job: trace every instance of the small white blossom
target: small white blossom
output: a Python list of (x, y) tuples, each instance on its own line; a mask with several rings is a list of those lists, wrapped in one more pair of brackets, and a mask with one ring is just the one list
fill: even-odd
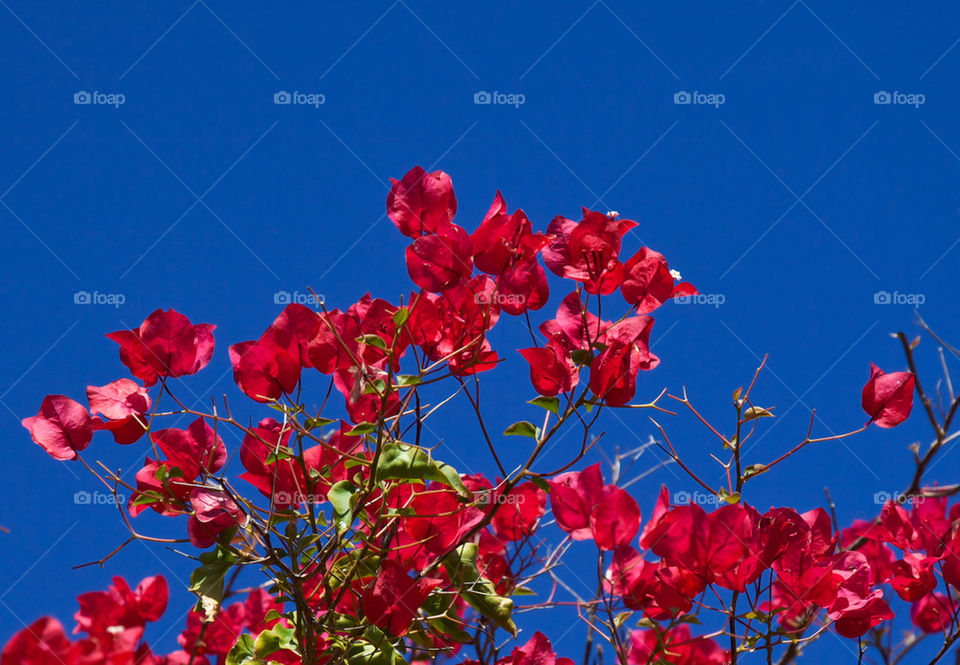
[(607, 211), (607, 216), (611, 218), (615, 218), (619, 216), (621, 214), (617, 211)]
[(673, 279), (678, 280), (678, 281), (682, 279), (681, 273), (674, 269), (670, 269), (670, 273), (673, 278)]

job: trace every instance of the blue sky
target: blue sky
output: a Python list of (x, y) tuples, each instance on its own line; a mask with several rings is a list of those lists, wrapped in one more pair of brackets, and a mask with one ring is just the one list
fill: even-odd
[[(126, 375), (105, 332), (134, 326), (157, 307), (173, 307), (199, 322), (217, 323), (218, 350), (211, 367), (187, 384), (199, 397), (234, 392), (225, 347), (258, 334), (281, 311), (273, 295), (313, 288), (341, 308), (368, 292), (393, 300), (409, 289), (403, 258), (404, 241), (384, 214), (388, 181), (417, 164), (451, 173), (459, 202), (458, 223), (475, 229), (498, 187), (541, 231), (556, 213), (576, 218), (581, 206), (618, 211), (641, 224), (625, 241), (626, 256), (648, 244), (721, 305), (667, 305), (658, 312), (652, 340), (663, 364), (638, 383), (641, 397), (685, 387), (700, 409), (716, 423), (731, 423), (729, 397), (768, 352), (771, 359), (754, 395), (784, 415), (755, 446), (756, 462), (772, 459), (802, 439), (813, 406), (820, 435), (857, 428), (863, 421), (858, 398), (872, 360), (890, 371), (905, 365), (892, 331), (917, 332), (911, 304), (876, 304), (878, 291), (912, 302), (944, 339), (960, 340), (955, 288), (960, 255), (960, 129), (957, 124), (960, 10), (934, 3), (684, 2), (433, 3), (410, 0), (343, 5), (286, 2), (281, 10), (256, 3), (203, 0), (136, 6), (119, 2), (78, 3), (1, 0), (0, 26), (3, 78), (0, 225), (2, 229), (0, 373), (6, 480), (0, 487), (0, 524), (9, 529), (0, 577), (0, 640), (44, 612), (69, 622), (78, 592), (105, 587), (112, 574), (185, 576), (190, 567), (171, 552), (135, 544), (106, 567), (71, 571), (69, 566), (98, 559), (122, 541), (125, 533), (112, 507), (74, 505), (73, 493), (96, 488), (76, 467), (51, 461), (19, 425), (49, 392), (73, 395)], [(829, 486), (842, 524), (875, 513), (874, 493), (906, 487), (912, 460), (906, 446), (929, 435), (918, 416), (896, 431), (872, 430), (847, 442), (812, 448), (751, 485), (746, 499), (756, 506), (819, 507)], [(489, 376), (492, 422), (504, 425), (530, 415), (520, 400), (532, 397), (521, 358), (507, 354), (510, 361)], [(712, 440), (686, 415), (662, 422), (697, 472), (719, 477)], [(607, 419), (607, 451), (639, 445), (655, 431), (643, 415)], [(480, 432), (464, 430), (453, 412), (436, 427), (465, 465), (489, 464), (476, 450)], [(659, 484), (694, 489), (670, 467), (632, 486), (646, 516)], [(142, 460), (143, 446), (120, 449), (99, 439), (90, 451), (112, 466), (134, 471)], [(190, 600), (179, 593), (167, 618), (149, 632), (159, 647), (171, 648), (178, 627), (163, 635)], [(504, 349), (524, 343), (519, 322), (504, 322), (493, 341)], [(959, 458), (948, 448), (930, 478), (955, 482)], [(121, 306), (73, 303), (77, 291), (123, 296)], [(323, 104), (274, 104), (279, 91), (322, 96)], [(571, 575), (590, 575), (592, 552), (578, 551), (571, 560)], [(512, 95), (523, 104), (475, 104), (480, 92)], [(584, 632), (578, 625), (558, 646), (579, 655)], [(823, 656), (851, 657), (832, 636), (817, 647)], [(535, 319), (551, 315), (568, 287), (554, 280), (551, 302)], [(929, 377), (935, 369), (935, 348), (928, 341), (918, 351)], [(83, 91), (100, 103), (74, 104)], [(657, 463), (652, 452), (637, 469)]]

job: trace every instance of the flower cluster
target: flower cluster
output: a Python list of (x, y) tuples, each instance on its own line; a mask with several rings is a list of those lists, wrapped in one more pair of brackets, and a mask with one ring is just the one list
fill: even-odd
[[(272, 408), (272, 416), (241, 423), (226, 402), (209, 413), (197, 411), (174, 395), (177, 379), (202, 371), (214, 358), (214, 328), (169, 309), (152, 312), (138, 328), (110, 334), (131, 377), (87, 388), (87, 406), (63, 395), (50, 395), (23, 425), (50, 457), (81, 462), (109, 491), (131, 490), (123, 517), (134, 541), (190, 543), (202, 551), (189, 588), (197, 597), (175, 653), (155, 657), (143, 639), (144, 625), (162, 615), (168, 600), (163, 578), (147, 578), (133, 591), (119, 577), (109, 591), (82, 595), (76, 624), (88, 637), (71, 643), (59, 622), (46, 617), (17, 633), (4, 649), (0, 665), (297, 665), (397, 665), (461, 656), (472, 665), (570, 665), (540, 632), (508, 652), (498, 630), (518, 637), (517, 610), (560, 608), (555, 582), (543, 601), (521, 606), (543, 580), (554, 580), (561, 556), (576, 541), (592, 542), (598, 559), (596, 598), (576, 601), (591, 635), (600, 635), (628, 665), (735, 663), (740, 653), (788, 648), (818, 635), (818, 620), (848, 639), (863, 636), (893, 619), (889, 590), (911, 606), (912, 623), (923, 633), (960, 631), (960, 507), (948, 507), (948, 490), (921, 484), (929, 460), (944, 443), (949, 422), (937, 426), (938, 446), (918, 462), (910, 509), (889, 501), (877, 517), (840, 530), (826, 511), (777, 507), (761, 513), (744, 498), (747, 483), (807, 446), (849, 437), (872, 425), (892, 428), (909, 418), (918, 384), (913, 373), (872, 370), (861, 396), (867, 424), (847, 434), (811, 438), (770, 462), (746, 464), (744, 444), (773, 411), (753, 403), (751, 385), (734, 393), (736, 435), (722, 435), (686, 399), (672, 394), (722, 441), (726, 487), (712, 488), (685, 463), (661, 427), (661, 449), (721, 506), (711, 510), (672, 501), (664, 486), (647, 521), (622, 480), (619, 456), (606, 479), (600, 463), (573, 470), (600, 437), (594, 430), (602, 411), (622, 407), (672, 413), (654, 401), (635, 404), (638, 376), (661, 362), (649, 349), (654, 313), (673, 297), (696, 294), (656, 251), (645, 247), (622, 261), (621, 240), (637, 222), (585, 209), (579, 222), (558, 215), (539, 233), (521, 209), (510, 213), (500, 192), (472, 235), (454, 221), (458, 206), (449, 175), (415, 168), (391, 185), (386, 211), (398, 230), (411, 240), (404, 257), (415, 290), (394, 302), (365, 295), (344, 310), (288, 305), (257, 338), (228, 346), (236, 386), (254, 404)], [(478, 375), (512, 359), (494, 349), (488, 333), (507, 316), (525, 324), (535, 346), (516, 350), (527, 363), (536, 397), (522, 408), (540, 409), (543, 425), (518, 420), (503, 433), (532, 440), (527, 459), (510, 470), (483, 415)], [(496, 473), (461, 473), (438, 458), (439, 444), (427, 445), (426, 421), (455, 397), (477, 418), (480, 441), (489, 448)], [(86, 462), (93, 435), (102, 430), (123, 446), (144, 441), (145, 454), (132, 482)], [(574, 429), (582, 442), (560, 469), (541, 469), (547, 443)], [(135, 528), (148, 513), (184, 521), (181, 539), (148, 537)], [(571, 288), (535, 331), (529, 315), (549, 303), (548, 270)], [(314, 400), (302, 396), (305, 371), (330, 383), (326, 395)], [(263, 571), (243, 602), (231, 601), (239, 575)], [(713, 612), (720, 623), (694, 636), (689, 625)], [(223, 438), (227, 429), (242, 443), (232, 451)], [(550, 543), (552, 524), (563, 541)]]

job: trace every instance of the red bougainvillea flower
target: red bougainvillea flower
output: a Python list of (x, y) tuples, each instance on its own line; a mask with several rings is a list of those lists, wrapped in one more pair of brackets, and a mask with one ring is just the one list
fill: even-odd
[(254, 485), (265, 497), (272, 497), (276, 489), (275, 501), (281, 506), (297, 505), (301, 500), (300, 495), (306, 493), (306, 486), (302, 471), (292, 460), (278, 452), (291, 453), (288, 444), (292, 429), (283, 429), (280, 423), (271, 418), (265, 418), (245, 435), (240, 451), (241, 463), (247, 471), (239, 477)]
[(359, 321), (354, 315), (334, 309), (322, 314), (318, 315), (319, 321), (315, 332), (308, 345), (308, 352), (311, 363), (321, 373), (330, 374), (337, 370), (349, 369), (358, 361), (360, 344), (356, 340), (361, 334)]
[(913, 549), (919, 545), (919, 536), (907, 512), (897, 501), (889, 500), (884, 506), (881, 512), (880, 523), (880, 537), (884, 540), (903, 550)]
[[(292, 431), (289, 427), (285, 429), (273, 418), (265, 418), (259, 422), (258, 426), (247, 431), (240, 449), (241, 463), (247, 471), (239, 476), (250, 483), (266, 497), (271, 497), (275, 506), (282, 508), (297, 505), (305, 501), (321, 502), (325, 500), (307, 480), (303, 468), (298, 462), (289, 446), (289, 440)], [(330, 454), (321, 443), (303, 451), (303, 459), (307, 473), (312, 477), (311, 471), (319, 472)], [(337, 446), (345, 451), (351, 450), (353, 436), (338, 438)], [(319, 487), (325, 486), (320, 482)]]
[(457, 285), (470, 278), (473, 271), (472, 246), (469, 235), (461, 228), (451, 223), (430, 235), (420, 236), (406, 249), (406, 260), (409, 276), (416, 285), (428, 291), (437, 293)]
[[(495, 665), (573, 665), (573, 660), (565, 657), (557, 657), (548, 638), (537, 630), (532, 637), (524, 646), (514, 648), (510, 654), (497, 660)], [(477, 660), (467, 660), (460, 665), (481, 665)]]
[(543, 251), (544, 262), (551, 271), (560, 276), (582, 282), (589, 293), (610, 294), (619, 287), (624, 277), (624, 266), (619, 260), (622, 236), (637, 224), (633, 220), (619, 219), (615, 213), (604, 214), (584, 208), (582, 220), (578, 223), (560, 216), (556, 217), (547, 228), (547, 234), (555, 237)]
[(662, 491), (652, 517), (640, 538), (640, 547), (651, 550), (669, 564), (689, 570), (705, 583), (716, 583), (729, 588), (741, 588), (759, 573), (755, 565), (742, 566), (753, 550), (762, 551), (758, 545), (751, 546), (755, 540), (754, 529), (758, 518), (755, 510), (741, 503), (723, 506), (708, 514), (698, 505), (669, 506), (667, 494)]
[(657, 563), (646, 561), (641, 553), (626, 544), (616, 549), (612, 564), (607, 573), (607, 586), (612, 593), (621, 597), (628, 608), (643, 611), (646, 616), (654, 620), (671, 619), (690, 610), (693, 604), (693, 598), (702, 592), (707, 585), (700, 577), (683, 567), (669, 565), (664, 561)]
[(549, 341), (545, 347), (536, 347), (520, 349), (519, 353), (529, 362), (531, 381), (535, 389), (540, 395), (549, 396), (554, 396), (562, 392), (568, 392), (577, 386), (579, 379), (579, 368), (572, 359), (570, 350), (566, 345), (566, 339), (558, 332)]
[(485, 275), (478, 275), (462, 285), (449, 289), (441, 294), (419, 293), (407, 326), (413, 331), (413, 338), (433, 362), (447, 360), (451, 373), (458, 375), (472, 374), (492, 369), (499, 359), (486, 338), (486, 333), (498, 322), (501, 307), (496, 302), (496, 287), (492, 279)]
[(546, 492), (531, 482), (526, 482), (518, 485), (506, 494), (496, 494), (492, 495), (499, 506), (492, 520), (491, 525), (495, 534), (501, 539), (507, 541), (516, 541), (531, 535), (536, 524), (545, 511), (547, 497)]
[(869, 584), (874, 585), (886, 581), (891, 575), (893, 562), (898, 558), (885, 542), (886, 532), (882, 526), (872, 521), (855, 520), (850, 527), (845, 528), (841, 532), (839, 541), (841, 548), (850, 548), (855, 541), (859, 544), (857, 551), (865, 556), (869, 564)]
[(391, 178), (392, 187), (387, 199), (387, 211), (390, 218), (401, 232), (408, 237), (416, 238), (422, 234), (435, 233), (453, 220), (457, 206), (450, 177), (441, 170), (426, 174), (422, 167), (417, 166), (412, 169), (399, 181)]
[(560, 474), (549, 481), (551, 488), (550, 495), (551, 505), (558, 525), (575, 540), (594, 539), (599, 548), (609, 550), (628, 543), (637, 533), (641, 518), (640, 510), (635, 500), (624, 490), (613, 485), (605, 485), (599, 463), (580, 471)]
[(891, 619), (895, 616), (883, 598), (883, 592), (879, 589), (863, 595), (853, 590), (845, 588), (840, 588), (837, 593), (837, 598), (829, 608), (828, 617), (834, 621), (834, 626), (840, 635), (850, 638), (860, 637), (872, 628), (887, 620)]
[(22, 419), (22, 424), (30, 433), (33, 440), (55, 459), (68, 460), (76, 458), (77, 452), (85, 449), (92, 439), (93, 425), (90, 415), (84, 407), (77, 402), (63, 395), (49, 395), (44, 398), (38, 415)]
[(188, 535), (191, 543), (198, 548), (205, 549), (213, 545), (223, 532), (243, 523), (245, 519), (245, 515), (238, 505), (224, 491), (213, 488), (198, 488), (191, 490), (189, 497), (190, 503), (194, 511), (187, 523)]
[(174, 429), (164, 429), (151, 434), (151, 438), (166, 456), (168, 467), (181, 469), (184, 479), (192, 481), (203, 473), (214, 473), (220, 470), (226, 462), (227, 452), (222, 440), (201, 416), (188, 426), (186, 430)]
[(143, 627), (144, 623), (158, 620), (166, 610), (168, 599), (168, 586), (162, 575), (143, 579), (134, 591), (122, 577), (113, 577), (113, 583), (107, 591), (100, 591), (81, 594), (78, 598), (80, 608), (74, 617), (77, 622), (76, 632), (84, 632), (97, 637), (116, 631), (116, 627), (130, 628)]
[(498, 300), (504, 311), (512, 315), (518, 315), (528, 310), (537, 310), (545, 304), (550, 294), (545, 272), (535, 258), (550, 239), (548, 235), (532, 233), (532, 227), (522, 209), (508, 215), (506, 203), (499, 191), (480, 226), (471, 237), (476, 268), (496, 277)]
[(62, 625), (57, 619), (50, 617), (42, 617), (17, 633), (7, 642), (0, 653), (0, 665), (62, 665), (69, 662), (68, 654), (71, 647), (71, 642), (65, 633)]
[(224, 662), (223, 658), (228, 653), (244, 630), (245, 622), (245, 606), (241, 603), (233, 603), (218, 611), (213, 621), (206, 621), (204, 613), (194, 609), (188, 612), (186, 629), (178, 636), (178, 641), (186, 655), (182, 665), (191, 665), (190, 655), (195, 654), (217, 656), (217, 662)]
[(559, 307), (555, 319), (549, 320), (541, 324), (539, 329), (546, 337), (551, 338), (558, 333), (562, 334), (565, 340), (571, 349), (589, 350), (596, 342), (602, 342), (604, 333), (610, 326), (609, 322), (601, 321), (598, 317), (587, 310), (582, 301), (579, 293), (575, 291), (566, 296)]
[(923, 597), (911, 607), (911, 619), (914, 624), (926, 633), (935, 633), (943, 631), (950, 626), (955, 604), (942, 593), (934, 593)]
[(900, 598), (909, 602), (915, 602), (926, 596), (936, 588), (937, 581), (933, 571), (933, 566), (938, 560), (934, 557), (927, 557), (920, 553), (914, 552), (906, 552), (903, 559), (894, 562), (891, 567), (892, 574), (889, 580), (890, 584)]
[(366, 617), (372, 624), (381, 628), (396, 636), (404, 635), (415, 617), (420, 606), (428, 596), (432, 590), (441, 584), (442, 580), (425, 577), (415, 580), (410, 577), (399, 564), (389, 558), (382, 561), (378, 576), (362, 593), (361, 606)]
[(689, 627), (685, 625), (679, 625), (659, 636), (657, 630), (632, 631), (630, 635), (631, 648), (628, 657), (628, 665), (650, 665), (654, 663), (674, 665), (726, 665), (729, 661), (728, 653), (712, 640), (703, 637), (691, 638)]
[(590, 389), (600, 399), (605, 400), (610, 406), (621, 406), (626, 404), (634, 397), (636, 386), (636, 378), (640, 370), (651, 370), (659, 364), (659, 358), (649, 350), (649, 336), (654, 320), (648, 316), (636, 316), (621, 321), (607, 330), (604, 337), (606, 348), (591, 364), (590, 375)]
[(87, 396), (91, 413), (101, 415), (108, 420), (93, 418), (93, 429), (98, 430), (106, 430), (111, 432), (117, 444), (130, 444), (135, 442), (145, 433), (147, 425), (146, 415), (151, 406), (151, 400), (145, 388), (130, 379), (120, 379), (101, 387), (87, 386)]
[(120, 345), (120, 358), (135, 377), (142, 379), (147, 387), (154, 385), (159, 377), (176, 377), (194, 374), (202, 369), (210, 362), (214, 349), (213, 324), (192, 324), (187, 317), (171, 309), (154, 311), (137, 329), (117, 331), (106, 336)]
[[(396, 489), (389, 498), (390, 504), (400, 509), (407, 508), (411, 514), (401, 520), (401, 544), (406, 546), (396, 549), (393, 555), (405, 565), (421, 566), (426, 564), (426, 559), (445, 554), (471, 529), (483, 520), (484, 512), (476, 507), (464, 508), (456, 493), (445, 485), (435, 482), (425, 487), (419, 484)], [(477, 484), (471, 482), (470, 487), (479, 489)]]
[(698, 293), (694, 286), (686, 282), (675, 284), (675, 278), (679, 280), (679, 275), (669, 269), (668, 263), (662, 254), (644, 246), (624, 264), (624, 278), (620, 288), (624, 299), (630, 304), (636, 306), (638, 314), (651, 313), (669, 299), (679, 296), (693, 295)]
[(313, 366), (309, 350), (310, 345), (320, 325), (319, 315), (303, 305), (294, 303), (287, 306), (269, 328), (255, 341), (240, 342), (229, 347), (229, 354), (233, 368), (234, 380), (245, 394), (258, 402), (269, 402), (280, 398), (281, 394), (294, 392), (300, 380), (301, 368)]
[(533, 235), (532, 226), (526, 215), (521, 209), (511, 214), (507, 214), (507, 205), (501, 193), (497, 191), (493, 202), (477, 230), (471, 236), (474, 260), (477, 270), (499, 277), (508, 266), (519, 249), (520, 245)]
[(537, 630), (530, 640), (523, 646), (514, 649), (509, 657), (503, 658), (497, 661), (497, 665), (554, 665), (573, 665), (573, 659), (562, 657), (557, 657), (548, 638)]
[(292, 393), (300, 381), (301, 365), (281, 347), (270, 340), (238, 342), (229, 347), (229, 355), (233, 369), (234, 380), (243, 392), (252, 399), (259, 402), (271, 402), (277, 400), (285, 393)]
[(198, 476), (214, 473), (222, 468), (227, 458), (227, 452), (222, 440), (202, 417), (194, 421), (186, 430), (166, 429), (150, 433), (150, 437), (159, 450), (166, 456), (165, 460), (152, 461), (148, 457), (145, 464), (136, 474), (137, 490), (129, 499), (129, 511), (135, 518), (148, 507), (164, 515), (176, 515), (184, 512), (187, 499), (193, 487), (193, 482)]
[(908, 418), (912, 409), (915, 378), (911, 372), (901, 372), (885, 373), (871, 362), (871, 375), (862, 392), (862, 406), (864, 410), (874, 423), (881, 427), (888, 428), (894, 427)]

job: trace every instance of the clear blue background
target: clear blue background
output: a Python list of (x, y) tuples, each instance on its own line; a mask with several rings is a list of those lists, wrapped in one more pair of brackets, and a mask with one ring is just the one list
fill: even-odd
[[(73, 493), (97, 488), (78, 465), (51, 461), (18, 424), (51, 392), (83, 398), (85, 387), (127, 375), (106, 332), (133, 327), (157, 307), (173, 307), (199, 322), (217, 323), (218, 351), (209, 369), (186, 383), (198, 400), (228, 392), (238, 404), (225, 347), (258, 334), (281, 310), (273, 294), (315, 288), (333, 306), (345, 307), (367, 291), (394, 300), (409, 289), (403, 258), (404, 240), (383, 213), (388, 181), (417, 164), (451, 173), (460, 205), (458, 223), (475, 229), (497, 188), (541, 230), (556, 213), (576, 218), (581, 205), (617, 211), (641, 224), (625, 241), (625, 256), (647, 243), (705, 293), (723, 295), (722, 307), (665, 305), (652, 336), (663, 365), (639, 380), (640, 398), (685, 386), (703, 413), (719, 425), (731, 426), (730, 392), (748, 381), (763, 354), (771, 357), (754, 395), (782, 415), (748, 453), (748, 462), (769, 461), (802, 439), (814, 405), (819, 436), (862, 425), (859, 396), (871, 359), (892, 372), (905, 364), (892, 330), (918, 331), (910, 305), (874, 304), (876, 291), (923, 295), (920, 312), (946, 339), (960, 340), (956, 308), (960, 195), (960, 128), (957, 123), (960, 10), (940, 3), (695, 2), (373, 2), (342, 4), (191, 1), (146, 5), (1, 0), (0, 17), (2, 159), (0, 163), (0, 225), (2, 229), (0, 394), (5, 474), (0, 487), (0, 543), (0, 641), (45, 612), (70, 625), (78, 592), (106, 587), (111, 575), (165, 574), (176, 588), (190, 564), (160, 546), (132, 545), (102, 569), (69, 567), (101, 558), (123, 540), (125, 532), (113, 507), (73, 505)], [(757, 506), (822, 507), (829, 486), (842, 524), (875, 514), (874, 492), (903, 489), (913, 471), (908, 445), (930, 437), (920, 409), (905, 426), (809, 449), (749, 486), (746, 499)], [(519, 400), (532, 396), (523, 361), (508, 350), (526, 342), (519, 321), (503, 321), (494, 339), (509, 361), (485, 378), (492, 429), (538, 414)], [(715, 441), (686, 414), (662, 420), (677, 448), (703, 476), (719, 482)], [(433, 426), (461, 467), (491, 470), (477, 431), (462, 426), (455, 408)], [(606, 417), (604, 451), (637, 447), (655, 431), (642, 411)], [(560, 651), (579, 658), (585, 629), (570, 613), (523, 620), (528, 628), (547, 625)], [(632, 487), (647, 517), (661, 481), (675, 491), (695, 489), (676, 467), (660, 469)], [(87, 453), (130, 475), (142, 464), (145, 442), (124, 449), (98, 438)], [(190, 598), (178, 590), (164, 619), (147, 630), (159, 650), (172, 649)], [(593, 585), (593, 552), (575, 546), (564, 579), (583, 594)], [(816, 646), (817, 657), (853, 660), (852, 645), (830, 635)], [(279, 90), (325, 94), (321, 107), (273, 104)], [(73, 104), (80, 90), (124, 94), (122, 107)], [(880, 90), (924, 94), (922, 107), (873, 104)], [(930, 473), (931, 480), (957, 481), (958, 457), (950, 446)], [(678, 91), (724, 94), (722, 107), (673, 104)], [(475, 105), (480, 90), (523, 94), (523, 106)], [(73, 304), (80, 290), (125, 296), (122, 307)], [(935, 346), (925, 341), (919, 353), (931, 389), (936, 366)], [(534, 320), (550, 316), (570, 285), (554, 281), (551, 302)], [(145, 531), (172, 532), (151, 516), (139, 520)], [(655, 466), (658, 453), (648, 452), (629, 473)]]

